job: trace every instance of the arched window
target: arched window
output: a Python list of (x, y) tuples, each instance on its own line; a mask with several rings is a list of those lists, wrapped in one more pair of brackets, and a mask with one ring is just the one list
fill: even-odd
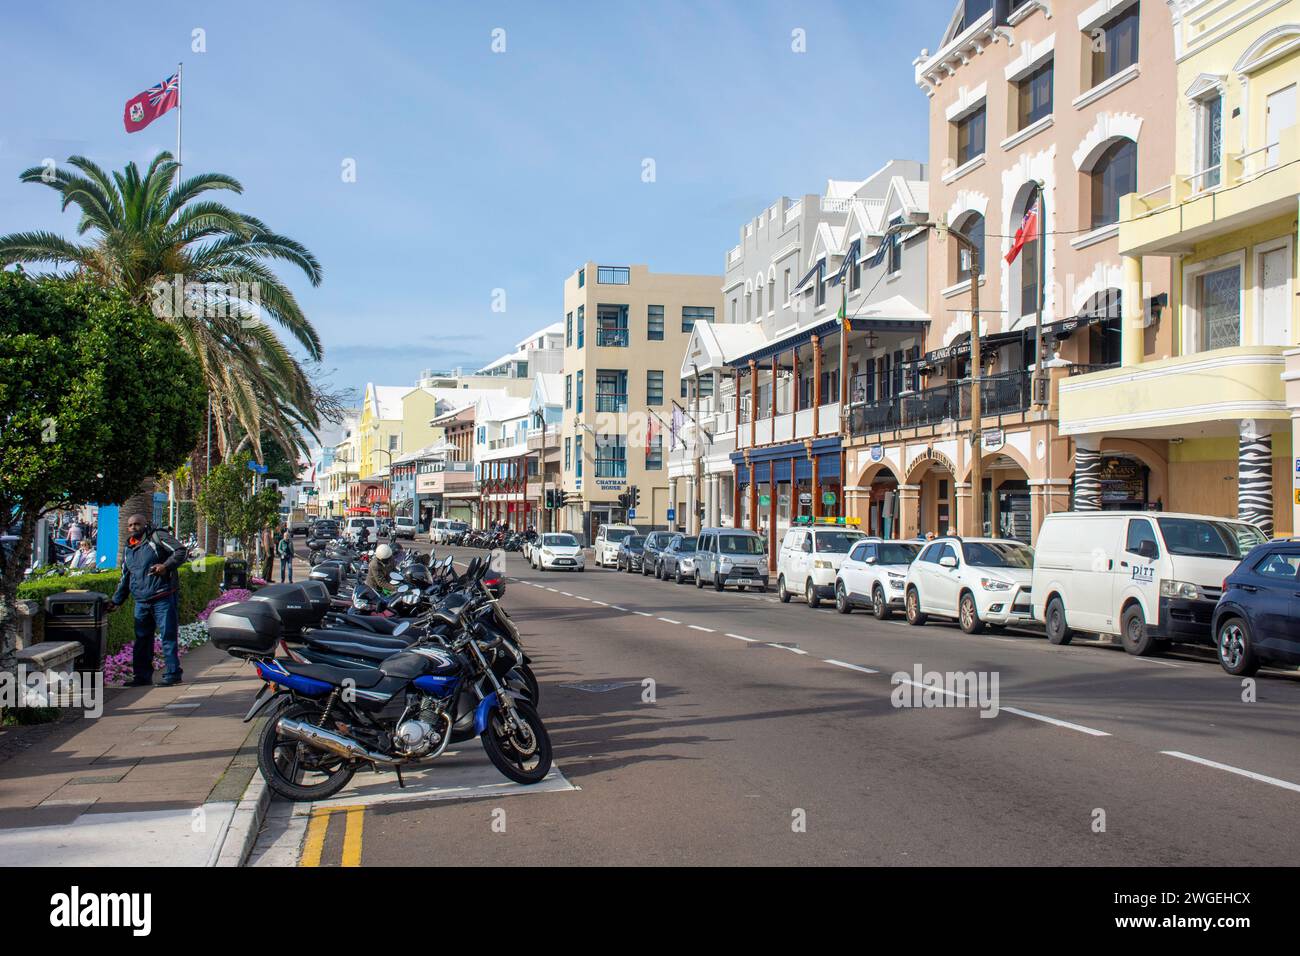
[[(987, 262), (985, 252), (985, 218), (978, 213), (972, 212), (958, 220), (955, 229), (969, 240), (978, 250), (981, 276), (987, 273)], [(960, 244), (954, 243), (957, 247), (957, 282), (962, 282), (971, 278), (971, 259), (970, 252)]]
[(1109, 145), (1094, 163), (1088, 174), (1091, 191), (1091, 226), (1095, 229), (1118, 222), (1120, 196), (1137, 191), (1137, 164), (1136, 143), (1128, 139), (1120, 139)]
[[(1008, 267), (1012, 289), (1019, 289), (1018, 299), (1013, 298), (1013, 303), (1018, 301), (1020, 316), (1034, 315), (1038, 310), (1042, 244), (1041, 239), (1042, 227), (1040, 223), (1034, 239), (1027, 241), (1016, 258)], [(1020, 229), (1027, 213), (1038, 206), (1037, 192), (1030, 184), (1022, 188), (1013, 209), (1010, 226), (1012, 235)]]

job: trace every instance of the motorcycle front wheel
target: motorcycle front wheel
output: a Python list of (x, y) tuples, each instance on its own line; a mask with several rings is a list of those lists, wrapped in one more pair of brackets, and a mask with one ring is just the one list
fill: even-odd
[(295, 739), (280, 734), (277, 730), (278, 720), (283, 717), (314, 723), (320, 719), (321, 707), (305, 701), (286, 706), (271, 714), (261, 732), (258, 748), (258, 766), (267, 784), (277, 794), (294, 801), (312, 801), (332, 797), (351, 780), (356, 768), (341, 757), (311, 747)]
[(535, 708), (526, 701), (515, 700), (514, 704), (520, 723), (511, 734), (505, 731), (506, 715), (502, 706), (494, 707), (480, 739), (491, 762), (509, 779), (524, 785), (538, 783), (548, 774), (552, 761), (552, 749), (549, 736)]

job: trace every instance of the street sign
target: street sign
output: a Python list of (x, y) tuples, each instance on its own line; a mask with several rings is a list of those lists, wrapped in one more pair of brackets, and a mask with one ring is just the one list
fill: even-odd
[(265, 474), (268, 470), (268, 466), (259, 464), (254, 460), (249, 460), (247, 464), (248, 469), (259, 474)]
[(669, 508), (667, 511), (667, 521), (671, 522), (675, 521), (675, 509)]
[(759, 497), (759, 504), (765, 507), (770, 506), (771, 499), (769, 495), (765, 494), (761, 494)]
[(636, 516), (636, 512), (634, 508), (632, 508), (627, 510), (627, 517), (629, 521), (633, 520)]
[(828, 505), (834, 505), (837, 500), (836, 494), (830, 491), (823, 493), (822, 500), (823, 504)]
[(812, 501), (812, 494), (809, 492), (803, 492), (799, 494), (799, 501), (800, 505), (811, 505)]

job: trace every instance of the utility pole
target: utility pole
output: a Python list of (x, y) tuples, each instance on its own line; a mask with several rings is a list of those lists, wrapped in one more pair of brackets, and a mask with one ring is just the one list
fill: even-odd
[[(694, 376), (694, 416), (695, 434), (694, 463), (692, 479), (693, 484), (692, 507), (691, 519), (687, 527), (691, 534), (698, 534), (704, 523), (701, 519), (702, 451), (703, 430), (700, 421), (700, 410), (699, 406), (700, 392), (699, 388), (700, 376), (698, 365), (693, 362)], [(775, 402), (775, 380), (773, 384)]]

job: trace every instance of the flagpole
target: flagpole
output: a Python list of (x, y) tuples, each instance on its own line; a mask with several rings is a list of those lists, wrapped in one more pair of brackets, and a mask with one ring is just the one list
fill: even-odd
[(178, 62), (177, 81), (177, 144), (176, 159), (178, 171), (182, 165), (182, 123), (183, 113), (182, 108), (183, 104), (182, 73), (183, 63)]
[(1043, 341), (1042, 334), (1046, 269), (1045, 265), (1047, 248), (1046, 239), (1045, 200), (1042, 182), (1037, 182), (1036, 186), (1038, 205), (1038, 239), (1039, 243), (1038, 254), (1038, 298), (1036, 314), (1035, 339), (1035, 359), (1031, 390), (1031, 404), (1040, 404), (1039, 397)]

